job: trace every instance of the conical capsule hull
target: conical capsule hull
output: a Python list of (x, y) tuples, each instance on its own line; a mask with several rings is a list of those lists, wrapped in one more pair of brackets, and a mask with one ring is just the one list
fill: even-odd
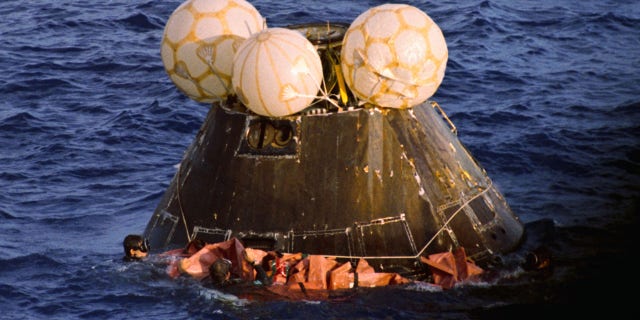
[(185, 245), (190, 239), (199, 238), (211, 243), (237, 237), (247, 246), (270, 250), (324, 255), (353, 260), (365, 258), (378, 270), (398, 267), (411, 269), (417, 267), (420, 256), (446, 251), (462, 246), (470, 257), (477, 260), (516, 249), (523, 236), (523, 226), (491, 179), (460, 142), (452, 125), (433, 101), (405, 110), (368, 107), (339, 112), (299, 115), (276, 119), (263, 117), (214, 105), (197, 135), (185, 154), (178, 170), (147, 225), (145, 233), (154, 248), (167, 248)]

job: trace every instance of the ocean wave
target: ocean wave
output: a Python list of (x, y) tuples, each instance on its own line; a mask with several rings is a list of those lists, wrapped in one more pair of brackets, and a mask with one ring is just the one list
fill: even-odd
[(138, 12), (123, 19), (118, 20), (118, 22), (122, 23), (128, 27), (135, 31), (142, 31), (151, 30), (164, 29), (165, 21), (153, 16), (148, 16), (142, 13)]

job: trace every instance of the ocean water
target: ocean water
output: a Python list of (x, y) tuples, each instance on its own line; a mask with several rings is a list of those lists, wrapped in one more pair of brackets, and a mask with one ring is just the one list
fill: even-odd
[[(634, 261), (640, 194), (640, 4), (636, 1), (487, 1), (405, 1), (425, 11), (443, 30), (450, 54), (445, 78), (434, 97), (458, 128), (458, 136), (487, 171), (527, 228), (526, 245), (543, 245), (551, 251), (553, 267), (543, 273), (529, 273), (521, 269), (497, 270), (494, 280), (460, 286), (444, 291), (418, 285), (361, 290), (347, 299), (324, 301), (271, 301), (253, 300), (208, 288), (187, 279), (169, 280), (158, 266), (143, 263), (123, 264), (121, 241), (127, 233), (142, 233), (186, 150), (202, 124), (209, 106), (188, 99), (175, 88), (163, 69), (159, 51), (164, 24), (181, 1), (107, 0), (103, 1), (3, 0), (0, 4), (0, 204), (0, 319), (492, 319), (555, 315), (554, 311), (601, 313), (609, 316), (638, 314), (628, 303), (628, 291), (637, 289), (638, 278)], [(252, 0), (270, 26), (329, 21), (349, 23), (366, 10), (385, 1)], [(517, 252), (502, 259), (517, 261), (523, 257)]]

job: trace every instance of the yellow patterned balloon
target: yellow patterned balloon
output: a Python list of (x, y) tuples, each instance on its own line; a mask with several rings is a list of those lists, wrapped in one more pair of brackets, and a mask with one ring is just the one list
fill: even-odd
[(231, 83), (232, 62), (235, 52), (242, 42), (252, 34), (262, 30), (265, 26), (264, 20), (255, 7), (245, 0), (187, 0), (178, 7), (171, 15), (165, 27), (161, 47), (161, 56), (166, 71), (173, 82), (181, 91), (192, 99), (201, 102), (207, 103), (224, 100), (228, 95), (233, 94)]
[(415, 7), (403, 4), (384, 4), (367, 10), (355, 19), (345, 34), (341, 51), (341, 67), (348, 86), (358, 98), (375, 105), (392, 108), (410, 108), (425, 101), (433, 95), (443, 80), (448, 56), (448, 52), (445, 39), (440, 29), (426, 13)]
[(306, 108), (316, 98), (323, 78), (322, 64), (318, 52), (310, 41), (299, 32), (285, 28), (268, 28), (253, 35), (244, 41), (238, 50), (234, 59), (232, 81), (233, 87), (240, 101), (252, 111), (260, 115), (271, 117), (281, 117), (296, 113)]

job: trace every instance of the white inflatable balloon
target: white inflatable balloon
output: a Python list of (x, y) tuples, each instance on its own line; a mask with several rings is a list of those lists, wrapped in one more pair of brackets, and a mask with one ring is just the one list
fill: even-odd
[(322, 64), (318, 53), (312, 43), (300, 33), (290, 29), (282, 28), (267, 28), (245, 40), (237, 51), (233, 64), (232, 83), (239, 100), (248, 108), (257, 114), (270, 117), (281, 117), (296, 113), (306, 108), (316, 98), (323, 78)]
[(341, 53), (341, 67), (348, 86), (358, 98), (375, 105), (392, 108), (408, 108), (424, 102), (434, 94), (443, 80), (448, 56), (448, 52), (445, 39), (440, 29), (427, 14), (415, 7), (403, 4), (384, 4), (367, 10), (355, 19), (344, 35)]
[(173, 82), (184, 94), (197, 101), (207, 103), (224, 100), (228, 95), (233, 94), (231, 83), (232, 63), (235, 52), (242, 42), (252, 34), (262, 30), (265, 26), (264, 19), (256, 9), (248, 2), (244, 0), (188, 0), (183, 3), (172, 13), (165, 27), (161, 47), (161, 56), (166, 71)]

